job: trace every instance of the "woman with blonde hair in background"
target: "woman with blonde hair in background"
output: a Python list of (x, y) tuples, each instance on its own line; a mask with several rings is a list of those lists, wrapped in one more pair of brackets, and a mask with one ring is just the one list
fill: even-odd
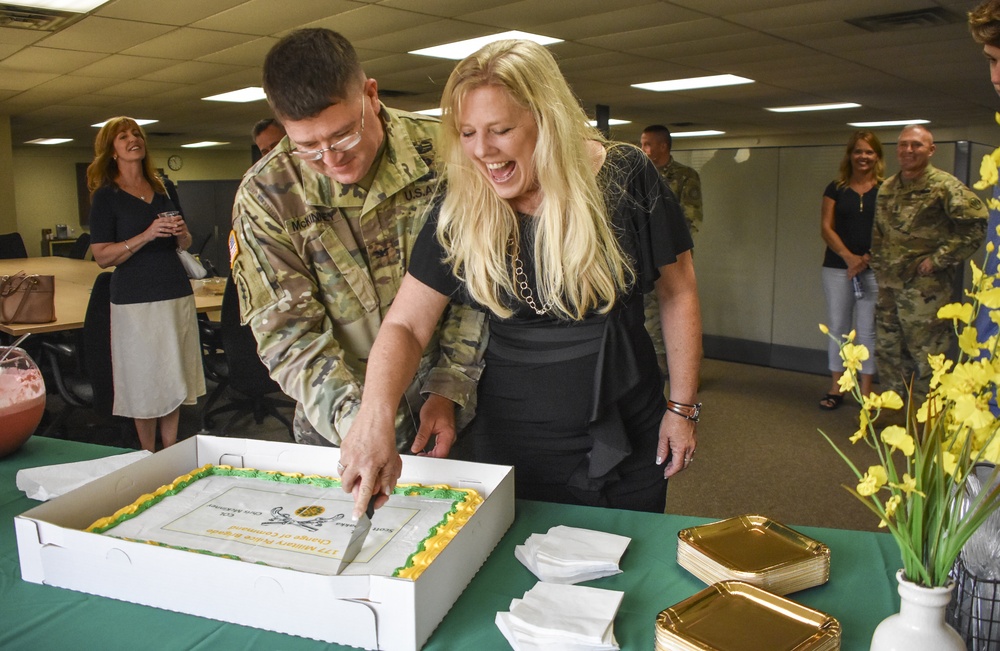
[[(827, 245), (822, 272), (822, 277), (829, 318), (827, 325), (831, 333), (839, 341), (853, 329), (857, 331), (855, 343), (865, 345), (870, 353), (869, 358), (863, 362), (859, 384), (863, 395), (870, 394), (875, 370), (875, 311), (878, 293), (878, 287), (874, 273), (869, 266), (876, 198), (884, 176), (884, 163), (882, 146), (876, 135), (869, 131), (856, 131), (850, 138), (840, 165), (838, 177), (825, 188), (821, 210), (821, 234)], [(838, 383), (844, 370), (837, 343), (831, 340), (828, 345), (828, 360), (832, 378), (831, 389), (819, 402), (820, 409), (831, 410), (838, 408), (844, 399)]]
[(92, 204), (90, 218), (93, 257), (102, 268), (115, 267), (111, 282), (111, 338), (114, 385), (114, 415), (134, 418), (142, 449), (155, 451), (158, 424), (163, 448), (177, 442), (180, 404), (195, 404), (205, 387), (193, 291), (176, 249), (191, 246), (192, 236), (154, 168), (146, 146), (146, 134), (132, 118), (118, 116), (106, 122), (95, 139), (95, 158), (86, 171)]
[[(490, 330), (485, 369), (478, 386), (477, 416), (469, 428), (476, 461), (514, 465), (516, 492), (520, 498), (664, 512), (667, 478), (688, 467), (696, 448), (697, 380), (701, 354), (701, 321), (689, 236), (683, 213), (642, 151), (631, 145), (606, 141), (588, 122), (551, 54), (544, 47), (525, 41), (502, 41), (488, 45), (458, 64), (443, 90), (442, 149), (447, 167), (447, 184), (414, 249), (408, 272), (371, 352), (360, 410), (342, 446), (343, 485), (355, 493), (355, 513), (363, 512), (371, 494), (380, 506), (400, 475), (401, 461), (393, 445), (392, 414), (415, 369), (419, 355), (449, 299), (469, 303), (489, 313)], [(663, 382), (643, 317), (643, 292), (658, 291), (670, 367), (670, 402), (663, 397)], [(440, 441), (430, 453), (444, 454)]]

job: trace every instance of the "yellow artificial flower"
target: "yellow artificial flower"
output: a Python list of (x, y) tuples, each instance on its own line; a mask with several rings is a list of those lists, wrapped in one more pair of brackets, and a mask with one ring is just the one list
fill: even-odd
[(971, 325), (967, 325), (961, 332), (958, 337), (959, 348), (967, 355), (971, 357), (978, 356), (980, 349), (980, 345), (978, 339), (977, 329)]
[(841, 356), (844, 361), (844, 365), (845, 369), (857, 372), (861, 370), (862, 366), (862, 362), (869, 359), (869, 352), (866, 346), (862, 345), (857, 345), (849, 343), (845, 343), (841, 349)]
[(893, 450), (898, 450), (902, 451), (904, 455), (908, 457), (913, 455), (915, 447), (913, 437), (909, 435), (903, 427), (892, 425), (884, 429), (881, 434), (881, 440), (888, 445)]
[(992, 424), (995, 420), (989, 409), (989, 405), (980, 403), (975, 394), (968, 393), (954, 397), (953, 403), (952, 416), (958, 424), (966, 426), (973, 430), (984, 428)]
[(937, 315), (938, 319), (950, 319), (954, 322), (959, 321), (968, 324), (971, 320), (973, 316), (973, 305), (966, 303), (951, 303), (939, 308)]
[(868, 471), (861, 479), (856, 489), (858, 494), (862, 496), (871, 496), (887, 483), (887, 472), (883, 466), (879, 465), (869, 467)]
[(890, 484), (891, 487), (896, 488), (909, 496), (914, 493), (924, 497), (926, 496), (923, 492), (916, 489), (916, 480), (907, 473), (904, 473), (901, 483), (896, 483)]
[(853, 372), (844, 372), (838, 380), (838, 386), (843, 394), (851, 393), (856, 385), (855, 376)]
[(928, 362), (932, 369), (932, 376), (930, 380), (930, 388), (933, 389), (940, 385), (941, 379), (948, 371), (954, 363), (950, 360), (946, 360), (944, 353), (935, 355), (928, 355)]
[(996, 163), (991, 155), (985, 155), (982, 160), (980, 170), (981, 179), (972, 186), (978, 190), (983, 190), (997, 183), (1000, 178), (1000, 174), (998, 174)]
[(951, 452), (944, 450), (941, 453), (941, 461), (943, 470), (949, 475), (954, 476), (957, 466), (958, 457)]
[(863, 398), (862, 410), (869, 411), (880, 409), (887, 409), (898, 410), (903, 407), (903, 402), (900, 396), (894, 390), (889, 390), (878, 394), (873, 392)]
[[(885, 513), (887, 518), (892, 518), (895, 514), (896, 511), (902, 500), (901, 495), (894, 495), (886, 501), (885, 508)], [(887, 520), (881, 520), (878, 526), (880, 528), (887, 526)]]
[(829, 329), (826, 325), (821, 323), (819, 326), (820, 331), (825, 335), (829, 335)]
[(981, 305), (986, 308), (993, 309), (1000, 308), (1000, 288), (994, 287), (990, 287), (976, 293), (974, 298), (978, 299)]

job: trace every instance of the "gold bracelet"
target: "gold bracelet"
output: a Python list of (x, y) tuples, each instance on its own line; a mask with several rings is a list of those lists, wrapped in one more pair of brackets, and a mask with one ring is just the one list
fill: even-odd
[(132, 251), (128, 244), (128, 240), (124, 241), (123, 240), (123, 244), (130, 254), (132, 253)]

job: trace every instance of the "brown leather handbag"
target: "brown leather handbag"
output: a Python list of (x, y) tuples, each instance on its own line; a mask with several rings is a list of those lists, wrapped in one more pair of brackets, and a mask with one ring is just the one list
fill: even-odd
[(0, 323), (6, 324), (15, 323), (48, 323), (56, 320), (54, 300), (55, 288), (55, 277), (50, 275), (27, 274), (20, 272), (13, 275), (0, 277)]

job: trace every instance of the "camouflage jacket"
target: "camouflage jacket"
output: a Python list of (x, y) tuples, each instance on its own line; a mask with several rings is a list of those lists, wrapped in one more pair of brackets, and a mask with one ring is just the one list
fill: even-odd
[(952, 273), (982, 245), (986, 226), (987, 209), (983, 202), (954, 176), (929, 165), (921, 176), (909, 182), (904, 181), (898, 173), (883, 182), (878, 194), (872, 240), (872, 267), (875, 271), (879, 284), (888, 288), (900, 289), (917, 275), (917, 267), (924, 258), (930, 257), (935, 269), (943, 273)]
[(677, 162), (672, 156), (670, 162), (659, 169), (661, 175), (680, 203), (690, 231), (692, 235), (698, 232), (703, 220), (702, 198), (700, 177), (694, 169)]
[[(369, 191), (354, 185), (342, 185), (311, 169), (307, 163), (291, 155), (287, 138), (269, 155), (248, 170), (236, 195), (231, 238), (232, 275), (240, 294), (242, 321), (249, 323), (257, 339), (260, 356), (283, 391), (298, 402), (298, 406), (315, 430), (334, 445), (348, 432), (359, 405), (370, 347), (402, 281), (412, 248), (426, 218), (426, 207), (441, 170), (434, 164), (437, 120), (382, 107), (380, 116), (386, 130), (386, 145)], [(440, 394), (463, 406), (471, 404), (482, 365), (483, 316), (470, 308), (450, 308), (423, 355), (416, 378), (407, 391), (396, 417), (397, 443), (402, 449), (412, 440), (424, 393)], [(362, 255), (341, 208), (360, 208), (360, 224), (369, 264)]]

